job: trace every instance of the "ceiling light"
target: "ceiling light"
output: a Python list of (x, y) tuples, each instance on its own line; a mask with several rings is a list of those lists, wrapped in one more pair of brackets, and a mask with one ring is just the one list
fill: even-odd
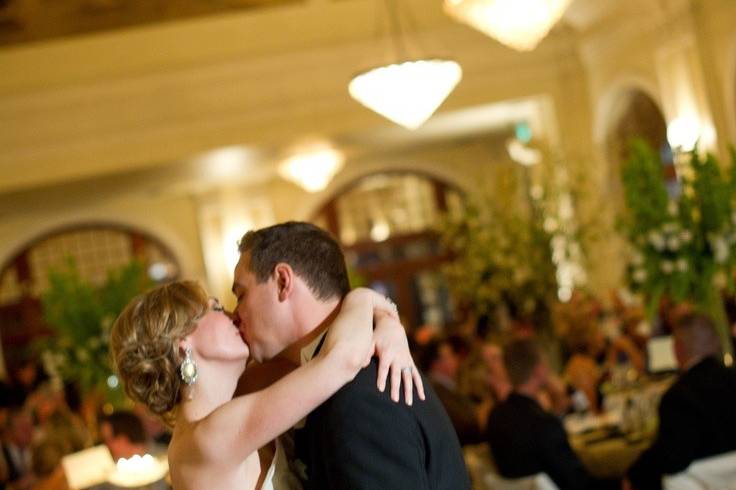
[(445, 0), (444, 7), (446, 13), (460, 22), (467, 24), (506, 45), (520, 51), (529, 51), (534, 49), (537, 45), (549, 32), (553, 25), (557, 23), (572, 0)]
[(243, 174), (247, 170), (254, 159), (252, 150), (242, 146), (229, 146), (213, 150), (195, 157), (194, 163), (200, 166), (202, 172), (204, 177), (213, 180), (227, 180)]
[(350, 81), (348, 89), (351, 97), (366, 107), (394, 122), (408, 129), (416, 129), (428, 120), (458, 84), (462, 76), (462, 70), (457, 62), (445, 59), (409, 56), (407, 47), (401, 27), (398, 8), (398, 0), (385, 0), (388, 20), (388, 29), (394, 50), (393, 63), (371, 69), (358, 74)]
[(459, 64), (454, 61), (439, 59), (426, 59), (424, 60), (405, 61), (375, 68), (362, 73), (353, 78), (349, 85), (349, 93), (356, 100), (368, 108), (396, 123), (413, 130), (422, 125), (437, 109), (453, 90), (462, 77), (462, 70)]
[(325, 189), (334, 176), (341, 170), (344, 164), (344, 157), (341, 152), (328, 146), (318, 146), (298, 153), (286, 159), (279, 167), (279, 174), (284, 178), (295, 183), (309, 192), (317, 192)]

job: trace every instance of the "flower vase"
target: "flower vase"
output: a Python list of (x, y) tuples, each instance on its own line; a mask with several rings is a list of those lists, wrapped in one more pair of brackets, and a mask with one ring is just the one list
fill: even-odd
[(733, 362), (733, 346), (730, 333), (729, 323), (721, 293), (715, 286), (710, 286), (704, 293), (700, 305), (704, 313), (708, 314), (712, 319), (716, 328), (720, 341), (723, 360), (726, 365), (731, 365)]

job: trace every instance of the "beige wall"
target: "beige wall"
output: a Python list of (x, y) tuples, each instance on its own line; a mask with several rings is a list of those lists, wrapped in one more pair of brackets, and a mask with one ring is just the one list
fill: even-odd
[(30, 205), (24, 206), (25, 210), (18, 210), (9, 215), (5, 215), (0, 222), (0, 263), (5, 263), (26, 244), (42, 235), (64, 226), (79, 223), (97, 222), (121, 224), (139, 229), (157, 237), (175, 254), (185, 276), (204, 280), (206, 275), (202, 257), (198, 226), (196, 220), (196, 210), (193, 200), (185, 197), (149, 196), (113, 196), (103, 199), (90, 199), (86, 196), (67, 195), (64, 199), (65, 203), (61, 205), (43, 195), (39, 195), (35, 198), (43, 205), (34, 208)]
[[(186, 275), (206, 280), (217, 295), (227, 295), (229, 280), (225, 260), (217, 257), (235, 228), (308, 217), (337, 190), (361, 175), (397, 168), (427, 172), (473, 192), (483, 180), (485, 166), (497, 164), (506, 157), (480, 142), (458, 144), (454, 138), (380, 152), (380, 145), (365, 145), (323, 193), (309, 194), (275, 176), (275, 154), (303, 138), (379, 133), (391, 125), (348, 98), (345, 85), (354, 72), (386, 60), (386, 47), (365, 19), (375, 15), (372, 1), (354, 0), (341, 2), (305, 2), (283, 8), (203, 18), (0, 49), (0, 221), (0, 263), (27, 240), (51, 228), (76, 221), (109, 220), (137, 226), (155, 234), (178, 254)], [(736, 3), (729, 0), (616, 1), (619, 10), (580, 29), (560, 28), (533, 53), (517, 54), (413, 0), (418, 25), (410, 40), (423, 53), (449, 54), (462, 64), (465, 78), (438, 112), (440, 116), (473, 107), (538, 96), (547, 141), (565, 166), (588, 174), (591, 190), (579, 213), (586, 219), (595, 218), (602, 223), (601, 239), (591, 254), (591, 286), (601, 292), (620, 284), (623, 244), (614, 237), (612, 206), (606, 206), (612, 173), (601, 147), (621, 93), (631, 86), (645, 90), (658, 103), (669, 121), (683, 108), (668, 96), (684, 87), (695, 108), (716, 126), (720, 152), (736, 137)], [(235, 144), (268, 149), (270, 156), (228, 180), (200, 185), (197, 177), (177, 178), (180, 184), (169, 190), (166, 171), (202, 151)], [(138, 170), (139, 178), (115, 183), (117, 176)], [(156, 178), (146, 185), (146, 172), (156, 172)]]

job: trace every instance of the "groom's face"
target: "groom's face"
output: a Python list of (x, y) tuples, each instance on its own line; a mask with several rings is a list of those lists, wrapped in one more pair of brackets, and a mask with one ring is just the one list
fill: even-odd
[(242, 254), (234, 273), (233, 291), (237, 300), (237, 305), (235, 311), (243, 337), (250, 347), (251, 356), (259, 362), (273, 358), (285, 348), (289, 343), (285, 329), (278, 326), (286, 324), (281, 318), (283, 314), (283, 306), (278, 300), (278, 289), (275, 280), (271, 278), (259, 283), (255, 275), (250, 268), (250, 254), (247, 252)]

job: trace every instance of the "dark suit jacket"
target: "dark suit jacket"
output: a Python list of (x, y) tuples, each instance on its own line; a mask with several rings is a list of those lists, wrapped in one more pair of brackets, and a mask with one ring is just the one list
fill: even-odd
[(693, 461), (731, 451), (736, 450), (736, 370), (724, 367), (716, 358), (707, 358), (682, 374), (663, 396), (659, 409), (659, 430), (655, 442), (630, 468), (628, 477), (636, 489), (661, 489), (661, 479), (664, 474), (674, 474), (685, 470)]
[(557, 417), (545, 411), (535, 400), (517, 393), (511, 393), (507, 399), (495, 406), (489, 417), (487, 431), (487, 438), (499, 473), (506, 478), (519, 478), (545, 472), (561, 490), (570, 490), (590, 488), (594, 486), (582, 464), (570, 446), (563, 425)]
[(383, 394), (376, 389), (377, 361), (375, 357), (368, 367), (360, 371), (354, 380), (345, 386), (308, 416), (305, 427), (295, 432), (297, 458), (306, 464), (308, 478), (305, 484), (306, 489), (325, 490), (331, 489), (358, 490), (470, 490), (470, 483), (457, 437), (447, 415), (428, 381), (424, 379), (426, 401), (416, 399), (411, 407), (405, 405), (402, 398), (399, 404), (391, 401), (388, 386)]

